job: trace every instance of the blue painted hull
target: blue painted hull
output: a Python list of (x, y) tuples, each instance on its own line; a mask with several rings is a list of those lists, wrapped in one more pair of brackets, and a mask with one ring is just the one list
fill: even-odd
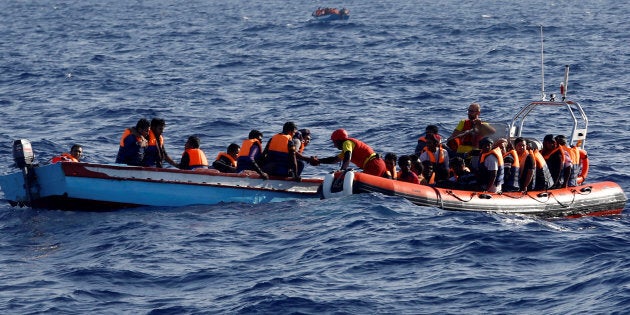
[(81, 163), (58, 163), (32, 169), (36, 179), (29, 184), (30, 189), (26, 189), (25, 183), (30, 182), (22, 171), (0, 177), (0, 183), (5, 199), (14, 205), (23, 205), (41, 208), (98, 210), (135, 206), (181, 206), (202, 204), (207, 205), (228, 202), (236, 202), (254, 204), (305, 198), (319, 198), (318, 189), (322, 179), (308, 179), (298, 182), (282, 178), (263, 180), (253, 173), (239, 174), (225, 174), (212, 170), (189, 171), (170, 169), (163, 169)]

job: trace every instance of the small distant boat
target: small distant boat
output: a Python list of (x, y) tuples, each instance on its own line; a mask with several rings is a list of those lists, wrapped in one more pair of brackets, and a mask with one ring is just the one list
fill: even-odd
[(273, 177), (265, 181), (255, 172), (245, 172), (236, 174), (222, 173), (213, 169), (186, 170), (129, 166), (117, 164), (108, 164), (65, 162), (39, 166), (33, 164), (33, 151), (28, 140), (23, 139), (14, 141), (14, 158), (20, 171), (0, 176), (0, 186), (6, 200), (13, 206), (24, 206), (36, 208), (91, 211), (143, 206), (172, 206), (205, 205), (233, 202), (255, 204), (309, 198), (320, 198), (319, 190), (322, 180), (317, 178), (303, 179), (299, 182), (289, 178)]
[(312, 13), (312, 16), (318, 21), (326, 21), (345, 20), (349, 20), (349, 10), (345, 8), (339, 9), (335, 8), (331, 8), (325, 7), (327, 8), (319, 8)]

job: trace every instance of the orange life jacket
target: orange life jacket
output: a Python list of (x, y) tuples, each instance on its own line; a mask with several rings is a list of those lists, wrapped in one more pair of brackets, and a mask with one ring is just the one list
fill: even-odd
[(269, 152), (273, 151), (275, 152), (288, 154), (289, 152), (288, 147), (289, 141), (293, 141), (291, 136), (287, 134), (280, 133), (275, 135), (271, 138), (268, 148)]
[[(503, 155), (504, 163), (504, 187), (507, 188), (503, 190), (513, 190), (519, 188), (519, 176), (521, 173), (520, 167), (521, 163), (517, 151), (513, 149), (508, 151)], [(511, 164), (505, 163), (505, 158), (509, 156), (512, 158), (513, 162)]]
[(237, 166), (237, 162), (235, 158), (234, 160), (234, 157), (230, 155), (225, 152), (219, 152), (215, 160), (217, 161), (221, 159), (223, 157), (229, 160), (231, 165), (231, 166), (235, 167)]
[[(501, 151), (498, 147), (486, 152), (481, 154), (479, 161), (479, 169), (482, 174), (488, 171), (484, 165), (484, 161), (488, 156), (493, 155), (496, 157), (498, 165), (497, 173), (496, 173), (494, 181), (494, 185), (500, 190), (504, 180), (504, 165), (503, 156)], [(482, 183), (486, 184), (486, 181), (482, 179)]]
[(534, 158), (536, 166), (536, 172), (534, 178), (535, 182), (534, 189), (537, 190), (545, 190), (551, 188), (554, 184), (551, 174), (544, 158), (542, 154), (537, 150), (531, 150), (530, 153)]
[(200, 149), (196, 148), (185, 149), (185, 153), (187, 153), (189, 158), (189, 167), (191, 168), (195, 168), (199, 167), (208, 166), (208, 162), (204, 152)]
[(257, 145), (259, 147), (259, 151), (262, 152), (262, 144), (260, 140), (256, 139), (247, 139), (245, 140), (244, 140), (241, 146), (241, 148), (239, 152), (238, 157), (248, 157), (250, 153), (251, 149), (253, 145)]
[[(126, 128), (125, 131), (124, 131), (120, 141), (120, 146), (123, 147), (124, 147), (124, 141), (128, 136), (132, 134), (132, 132), (130, 128)], [(139, 142), (141, 142), (142, 141), (142, 137), (140, 136), (136, 136), (136, 140)]]

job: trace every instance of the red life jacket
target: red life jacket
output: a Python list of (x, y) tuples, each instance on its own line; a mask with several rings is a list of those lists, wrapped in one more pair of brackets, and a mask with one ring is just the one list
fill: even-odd
[(62, 153), (61, 155), (53, 157), (51, 160), (51, 163), (66, 162), (79, 162), (77, 159), (70, 154), (68, 153)]
[(350, 161), (361, 168), (365, 168), (365, 166), (369, 161), (375, 157), (373, 149), (369, 146), (361, 141), (353, 138), (349, 138), (345, 141), (350, 141), (355, 144), (355, 146), (352, 152)]

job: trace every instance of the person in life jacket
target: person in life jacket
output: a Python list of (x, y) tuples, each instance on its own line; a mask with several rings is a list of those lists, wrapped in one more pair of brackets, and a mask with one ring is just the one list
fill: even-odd
[(296, 149), (296, 157), (298, 161), (303, 161), (310, 164), (310, 165), (317, 166), (319, 163), (316, 156), (311, 156), (309, 157), (304, 155), (304, 151), (306, 147), (310, 144), (312, 138), (311, 133), (309, 129), (300, 129), (294, 134), (293, 139)]
[(475, 173), (471, 172), (469, 168), (467, 167), (464, 159), (460, 156), (456, 156), (449, 162), (452, 172), (452, 176), (447, 180), (440, 181), (436, 183), (436, 187), (453, 189), (462, 190), (470, 190), (468, 191), (476, 190), (478, 186), (477, 181), (477, 177)]
[(558, 135), (554, 138), (556, 142), (558, 147), (563, 151), (564, 155), (565, 161), (562, 168), (561, 177), (563, 180), (563, 187), (573, 187), (577, 186), (577, 178), (579, 167), (579, 163), (580, 157), (579, 152), (579, 148), (576, 147), (572, 148), (568, 146), (566, 138), (564, 135)]
[[(399, 173), (397, 169), (397, 163), (401, 161), (400, 160), (395, 153), (389, 152), (385, 154), (384, 161), (386, 165), (387, 170), (383, 176), (383, 177), (396, 180), (397, 178), (398, 180), (398, 175)], [(411, 168), (411, 160), (409, 160), (410, 170)]]
[(350, 138), (346, 130), (342, 129), (336, 129), (331, 135), (331, 140), (336, 148), (342, 151), (337, 155), (320, 159), (319, 162), (325, 164), (332, 164), (342, 162), (340, 170), (347, 170), (351, 162), (360, 168), (362, 168), (364, 173), (380, 177), (384, 175), (387, 170), (385, 163), (380, 157), (371, 147), (358, 139)]
[(263, 170), (270, 175), (286, 177), (291, 177), (296, 180), (300, 180), (300, 175), (304, 167), (304, 162), (298, 159), (296, 155), (297, 149), (296, 144), (293, 140), (293, 136), (297, 131), (297, 127), (295, 123), (291, 122), (286, 122), (283, 126), (282, 133), (279, 133), (273, 136), (267, 144), (263, 152), (265, 159)]
[(553, 135), (549, 134), (544, 137), (543, 142), (543, 149), (539, 152), (542, 154), (551, 175), (554, 185), (551, 187), (554, 188), (566, 187), (567, 183), (563, 183), (563, 179), (561, 175), (563, 171), (565, 162), (565, 156), (562, 150), (558, 147)]
[(517, 155), (519, 166), (519, 181), (518, 185), (521, 191), (525, 192), (533, 189), (534, 183), (534, 178), (536, 171), (536, 166), (535, 161), (533, 156), (527, 148), (527, 145), (525, 139), (521, 137), (519, 137), (514, 140), (514, 149)]
[(219, 152), (215, 160), (212, 165), (213, 168), (225, 173), (236, 173), (237, 167), (237, 160), (240, 149), (239, 145), (235, 143), (231, 143), (227, 148), (226, 152)]
[(423, 165), (424, 169), (423, 175), (430, 185), (443, 180), (448, 180), (450, 167), (449, 165), (450, 159), (447, 151), (440, 144), (441, 137), (437, 134), (430, 134), (426, 136), (426, 144), (427, 144), (419, 158)]
[(545, 160), (543, 156), (539, 150), (539, 144), (533, 141), (527, 142), (529, 153), (533, 157), (535, 164), (536, 169), (533, 182), (533, 190), (538, 191), (545, 191), (552, 188), (554, 184), (551, 174)]
[(517, 152), (513, 149), (511, 145), (508, 148), (508, 143), (507, 139), (503, 138), (498, 138), (494, 143), (494, 148), (499, 148), (501, 152), (503, 157), (504, 167), (504, 182), (501, 188), (502, 192), (511, 191), (520, 191), (519, 181), (520, 169), (520, 163)]
[(258, 130), (254, 129), (249, 132), (248, 139), (243, 141), (237, 159), (237, 172), (241, 172), (245, 170), (254, 170), (265, 180), (269, 178), (267, 173), (264, 172), (258, 164), (262, 162), (263, 156), (263, 149), (262, 147), (263, 133)]
[(397, 179), (401, 181), (417, 184), (420, 184), (420, 181), (418, 175), (412, 171), (412, 163), (410, 157), (406, 155), (404, 155), (398, 158), (398, 166), (400, 167), (400, 171), (397, 176)]
[(165, 128), (165, 120), (160, 118), (153, 118), (150, 124), (150, 128), (148, 136), (148, 144), (145, 150), (142, 163), (143, 166), (163, 168), (163, 160), (175, 167), (178, 165), (167, 153), (164, 147), (164, 143), (163, 132)]
[(145, 149), (148, 145), (148, 137), (150, 126), (150, 122), (146, 119), (142, 118), (137, 122), (136, 126), (125, 129), (121, 137), (119, 149), (115, 162), (116, 163), (138, 166), (142, 166)]
[(429, 125), (425, 127), (425, 134), (419, 137), (417, 141), (417, 144), (415, 150), (415, 155), (420, 156), (424, 150), (426, 146), (426, 137), (430, 134), (438, 134), (439, 130), (437, 126), (435, 125)]
[[(494, 134), (496, 130), (489, 124), (480, 120), (480, 104), (476, 103), (471, 103), (468, 108), (468, 119), (462, 120), (460, 121), (452, 133), (447, 142), (453, 144), (456, 149), (456, 153), (460, 155), (466, 154), (475, 149), (478, 149), (478, 144), (481, 138)], [(459, 139), (455, 141), (450, 141), (454, 139)]]
[(80, 162), (80, 160), (82, 156), (83, 150), (82, 146), (78, 144), (74, 144), (71, 148), (69, 153), (65, 152), (58, 156), (56, 156), (51, 159), (51, 163), (66, 162)]
[(199, 168), (208, 168), (208, 162), (205, 154), (200, 148), (200, 139), (195, 136), (190, 136), (185, 144), (185, 150), (182, 155), (178, 168), (186, 170), (191, 170)]
[(479, 160), (478, 175), (478, 180), (481, 190), (493, 193), (500, 193), (502, 188), (504, 177), (503, 157), (500, 148), (493, 148), (493, 142), (489, 137), (484, 137), (478, 142), (481, 149), (481, 155)]

